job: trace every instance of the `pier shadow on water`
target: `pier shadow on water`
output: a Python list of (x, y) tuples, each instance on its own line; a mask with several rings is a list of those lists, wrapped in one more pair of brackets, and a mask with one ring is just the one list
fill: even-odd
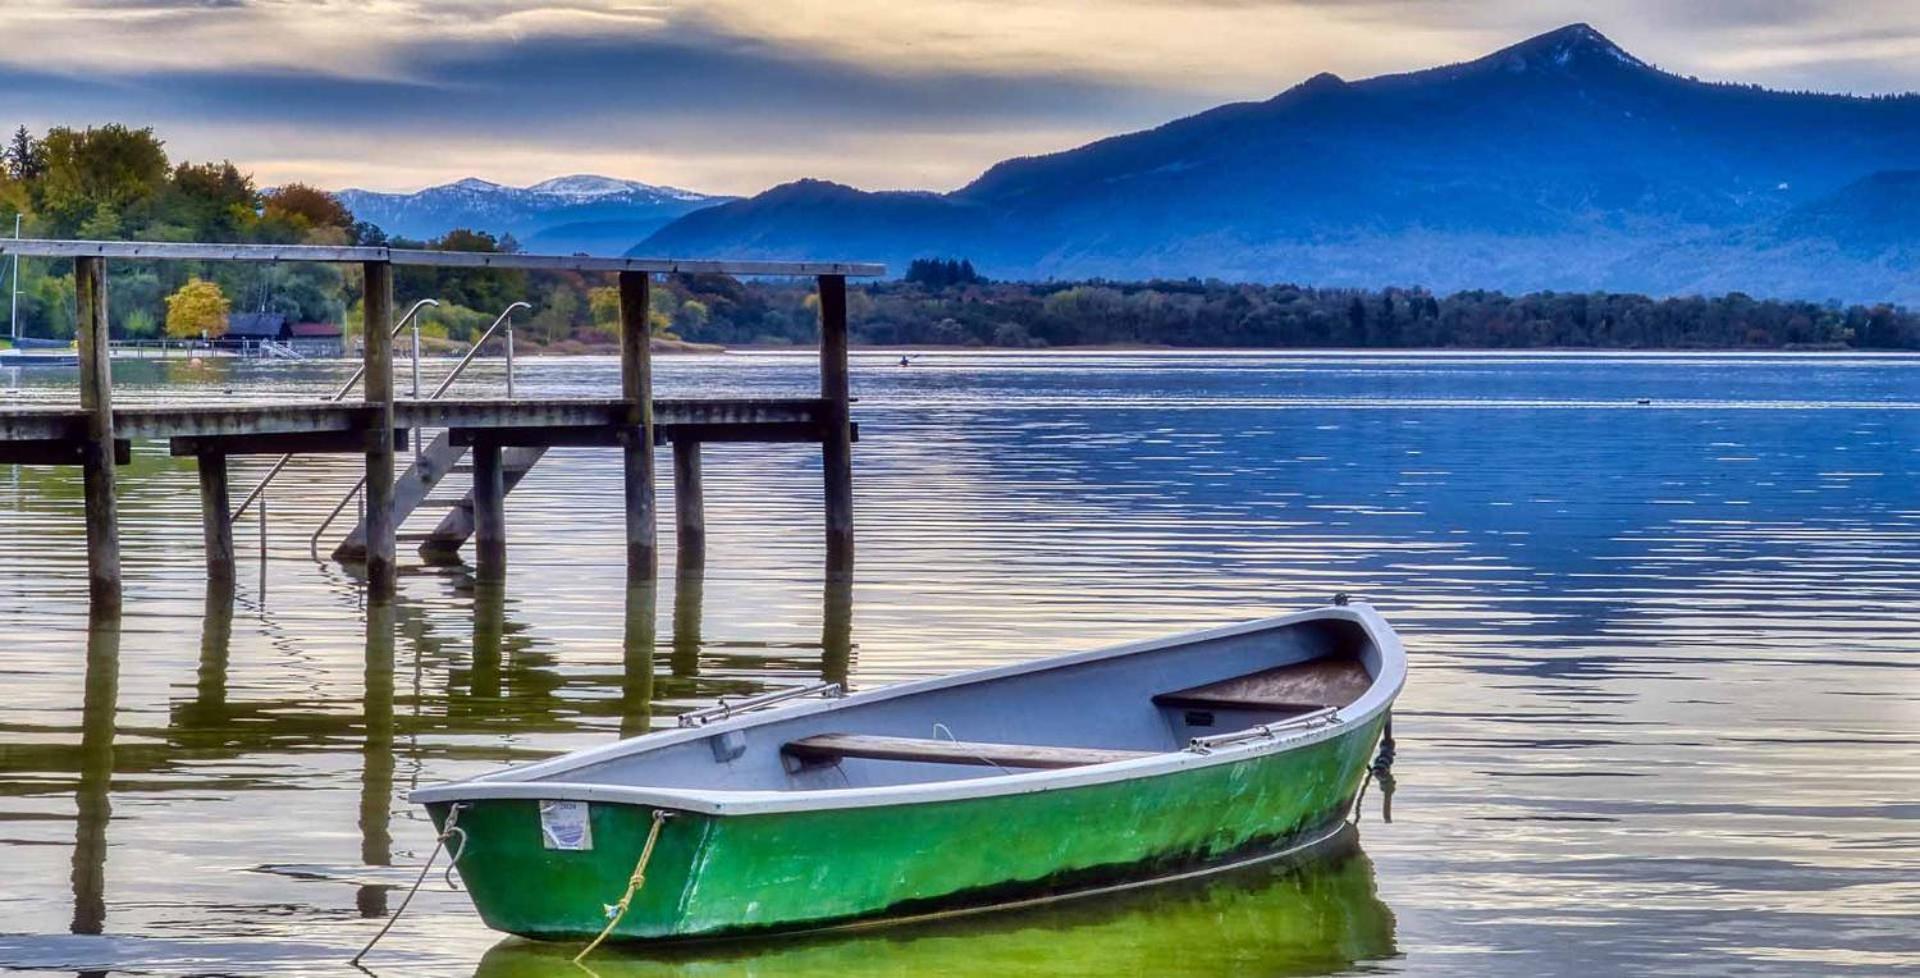
[(782, 978), (929, 975), (952, 976), (1050, 975), (1106, 978), (1117, 976), (1321, 975), (1396, 956), (1395, 917), (1376, 891), (1374, 866), (1359, 845), (1358, 833), (1348, 828), (1327, 843), (1285, 861), (1126, 892), (1030, 908), (843, 933), (652, 948), (616, 945), (595, 952), (583, 971), (570, 961), (579, 946), (507, 939), (486, 953), (474, 978), (543, 978), (589, 974), (604, 978), (727, 975), (776, 975)]

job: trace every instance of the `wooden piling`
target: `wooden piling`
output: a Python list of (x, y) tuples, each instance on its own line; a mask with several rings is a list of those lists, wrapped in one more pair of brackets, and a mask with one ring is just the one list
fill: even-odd
[(682, 571), (699, 569), (705, 567), (706, 541), (701, 463), (701, 443), (695, 439), (686, 438), (673, 440), (673, 466), (675, 501), (677, 567)]
[(90, 597), (95, 608), (104, 612), (120, 607), (122, 583), (118, 541), (106, 261), (95, 256), (75, 259), (76, 337), (80, 367), (80, 401), (86, 417), (82, 457)]
[(391, 333), (393, 322), (392, 265), (386, 261), (364, 262), (364, 312), (362, 328), (365, 402), (376, 409), (366, 453), (366, 567), (371, 599), (378, 602), (392, 598), (396, 587), (396, 530), (393, 506), (395, 475), (393, 412), (394, 394)]
[(852, 445), (848, 359), (848, 336), (846, 278), (841, 275), (822, 275), (817, 278), (821, 329), (820, 354), (821, 395), (828, 405), (822, 440), (828, 573), (844, 573), (850, 570), (854, 559)]
[(658, 567), (655, 479), (655, 443), (649, 313), (650, 277), (647, 272), (621, 271), (618, 276), (620, 311), (621, 397), (627, 402), (623, 460), (629, 578), (649, 581), (657, 579)]
[(506, 564), (506, 545), (504, 505), (506, 491), (501, 447), (497, 442), (482, 441), (475, 444), (471, 450), (474, 484), (473, 490), (477, 579), (484, 581), (504, 580)]
[(227, 457), (218, 453), (202, 453), (197, 456), (197, 463), (202, 511), (205, 563), (209, 581), (230, 584), (235, 580), (235, 558), (231, 520)]

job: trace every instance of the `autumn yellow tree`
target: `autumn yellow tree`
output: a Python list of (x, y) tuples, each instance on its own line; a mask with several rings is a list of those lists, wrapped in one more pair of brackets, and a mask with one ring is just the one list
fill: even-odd
[(230, 302), (217, 284), (196, 278), (192, 278), (166, 300), (167, 312), (165, 327), (168, 336), (179, 339), (206, 337), (215, 338), (224, 335), (227, 329)]

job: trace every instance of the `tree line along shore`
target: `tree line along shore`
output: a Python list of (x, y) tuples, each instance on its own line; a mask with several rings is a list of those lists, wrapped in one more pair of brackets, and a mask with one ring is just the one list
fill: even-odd
[[(900, 279), (859, 285), (848, 291), (852, 339), (861, 345), (1025, 348), (1105, 346), (1284, 348), (1641, 349), (1920, 349), (1920, 315), (1901, 307), (1755, 298), (1744, 294), (1659, 298), (1621, 293), (1464, 291), (1441, 295), (1417, 287), (1358, 289), (1196, 280), (1045, 282), (992, 282), (959, 258), (915, 261)], [(0, 157), (0, 233), (10, 232), (17, 214), (28, 237), (419, 247), (482, 252), (517, 251), (514, 239), (462, 228), (425, 242), (395, 238), (357, 217), (328, 192), (296, 183), (263, 189), (232, 163), (172, 162), (152, 130), (110, 125), (82, 130), (16, 131)], [(360, 328), (359, 283), (354, 269), (301, 263), (262, 265), (114, 262), (108, 289), (115, 335), (130, 339), (217, 336), (229, 314), (276, 312), (292, 321), (340, 323), (350, 335)], [(422, 316), (423, 332), (435, 346), (462, 346), (513, 301), (528, 300), (535, 310), (518, 321), (516, 335), (536, 350), (591, 353), (613, 343), (619, 305), (610, 277), (565, 271), (397, 268), (395, 293), (403, 303), (432, 296), (443, 303)], [(665, 344), (800, 345), (814, 342), (818, 317), (811, 283), (676, 274), (653, 292), (652, 327)], [(19, 310), (22, 335), (58, 339), (73, 335), (72, 270), (68, 262), (21, 262)]]

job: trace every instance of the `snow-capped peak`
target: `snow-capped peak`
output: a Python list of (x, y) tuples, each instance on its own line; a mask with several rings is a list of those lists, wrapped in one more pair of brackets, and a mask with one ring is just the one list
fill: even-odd
[(467, 177), (446, 186), (450, 189), (479, 192), (498, 192), (510, 189), (506, 186), (481, 179), (472, 177)]
[(590, 174), (578, 174), (553, 178), (525, 188), (530, 192), (580, 198), (600, 197), (633, 192), (650, 192), (656, 189), (646, 184)]

